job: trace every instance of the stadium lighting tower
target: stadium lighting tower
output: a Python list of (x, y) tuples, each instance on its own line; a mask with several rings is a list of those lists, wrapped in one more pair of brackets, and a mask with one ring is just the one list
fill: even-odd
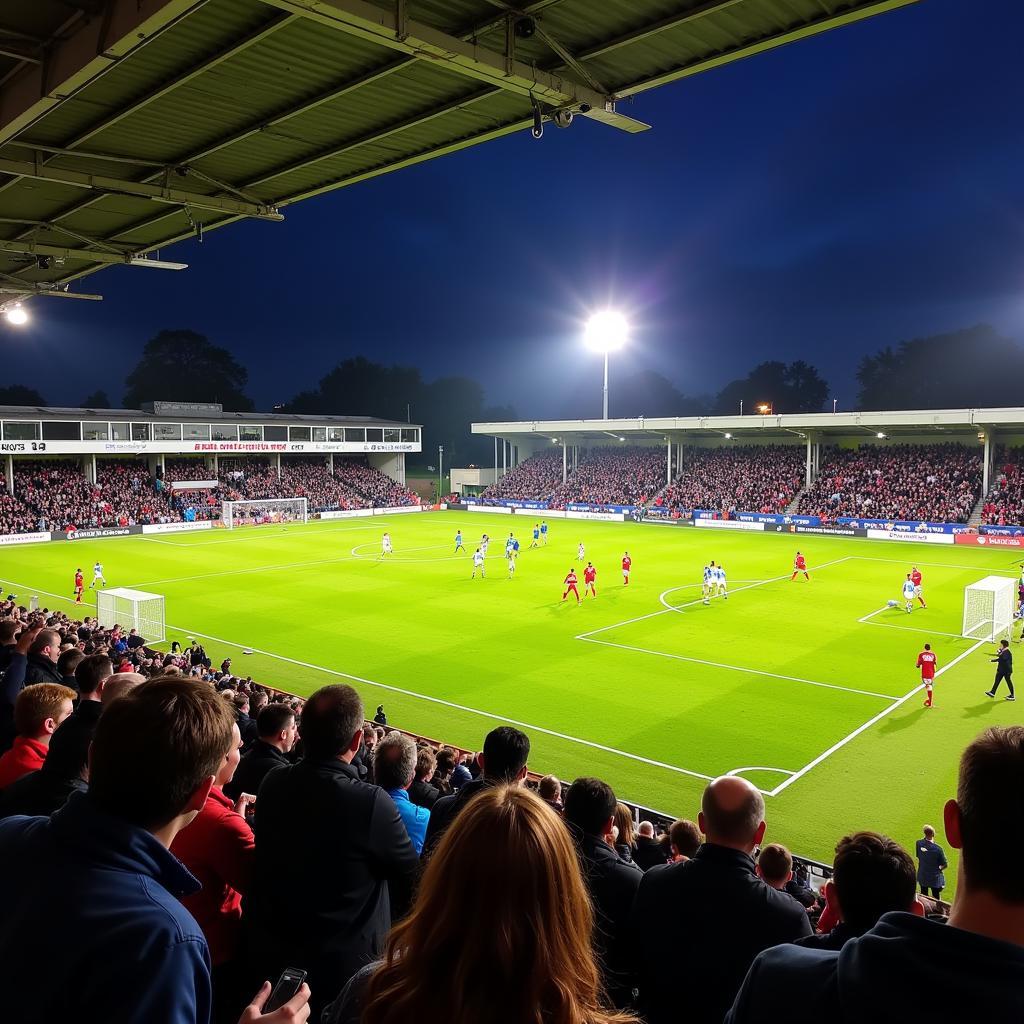
[(4, 310), (5, 319), (11, 324), (17, 326), (22, 326), (27, 323), (29, 318), (26, 310), (18, 303)]
[(625, 317), (617, 311), (607, 310), (592, 315), (587, 322), (584, 334), (585, 343), (593, 351), (603, 354), (604, 358), (603, 407), (603, 420), (609, 419), (608, 394), (608, 373), (609, 353), (621, 349), (627, 341), (629, 329)]
[(443, 484), (443, 458), (444, 450), (443, 445), (439, 445), (438, 448), (439, 457), (438, 480), (437, 502), (439, 503), (441, 499)]

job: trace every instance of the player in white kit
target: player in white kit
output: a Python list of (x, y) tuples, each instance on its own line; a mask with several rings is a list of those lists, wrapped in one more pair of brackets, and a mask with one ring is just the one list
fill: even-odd
[(578, 560), (582, 562), (585, 560), (585, 547), (583, 542), (580, 542), (578, 546)]
[(104, 588), (107, 584), (103, 572), (103, 566), (98, 560), (93, 567), (94, 577), (89, 589), (93, 589), (100, 582)]
[(389, 555), (393, 553), (391, 538), (388, 532), (384, 532), (382, 540), (382, 555)]
[(485, 578), (485, 558), (480, 548), (477, 548), (472, 558), (473, 568), (471, 578), (475, 578), (478, 570), (480, 572), (481, 578)]

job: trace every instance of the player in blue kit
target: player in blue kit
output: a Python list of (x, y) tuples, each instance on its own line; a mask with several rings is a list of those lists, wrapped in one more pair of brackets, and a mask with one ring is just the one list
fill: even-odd
[(539, 524), (535, 524), (532, 531), (532, 539), (531, 548), (535, 548), (539, 546), (539, 541), (540, 531)]
[(461, 530), (458, 530), (455, 537), (455, 553), (457, 554), (460, 549), (465, 552), (467, 550), (464, 545)]
[(540, 530), (542, 542), (545, 546), (547, 544), (547, 540), (548, 526), (545, 520), (541, 522)]

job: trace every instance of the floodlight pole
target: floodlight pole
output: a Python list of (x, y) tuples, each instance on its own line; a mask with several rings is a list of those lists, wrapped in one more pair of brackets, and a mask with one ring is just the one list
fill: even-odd
[(440, 503), (441, 499), (443, 482), (443, 454), (444, 452), (443, 445), (438, 445), (439, 458), (437, 502)]
[(609, 352), (605, 348), (604, 357), (604, 369), (603, 392), (603, 418), (606, 422), (609, 417), (608, 379), (609, 357)]

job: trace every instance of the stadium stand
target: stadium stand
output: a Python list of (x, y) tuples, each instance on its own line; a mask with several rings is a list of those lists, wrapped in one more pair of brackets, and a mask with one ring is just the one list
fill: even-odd
[(1014, 526), (1024, 525), (1024, 448), (1017, 448), (1000, 446), (995, 457), (996, 475), (982, 509), (982, 521), (985, 525)]
[(663, 449), (635, 446), (624, 447), (598, 447), (585, 453), (565, 483), (557, 486), (550, 498), (551, 507), (558, 509), (575, 502), (607, 505), (642, 505), (661, 488), (665, 475), (665, 453)]
[(979, 452), (959, 444), (933, 444), (929, 445), (898, 445), (849, 449), (831, 448), (823, 455), (820, 476), (800, 501), (799, 512), (829, 519), (840, 517), (871, 518), (967, 523), (979, 498), (982, 484), (982, 464)]
[(537, 500), (548, 500), (561, 483), (562, 477), (562, 451), (558, 450), (545, 450), (526, 459), (503, 476), (494, 484), (486, 488), (481, 496), (485, 503), (488, 499)]

